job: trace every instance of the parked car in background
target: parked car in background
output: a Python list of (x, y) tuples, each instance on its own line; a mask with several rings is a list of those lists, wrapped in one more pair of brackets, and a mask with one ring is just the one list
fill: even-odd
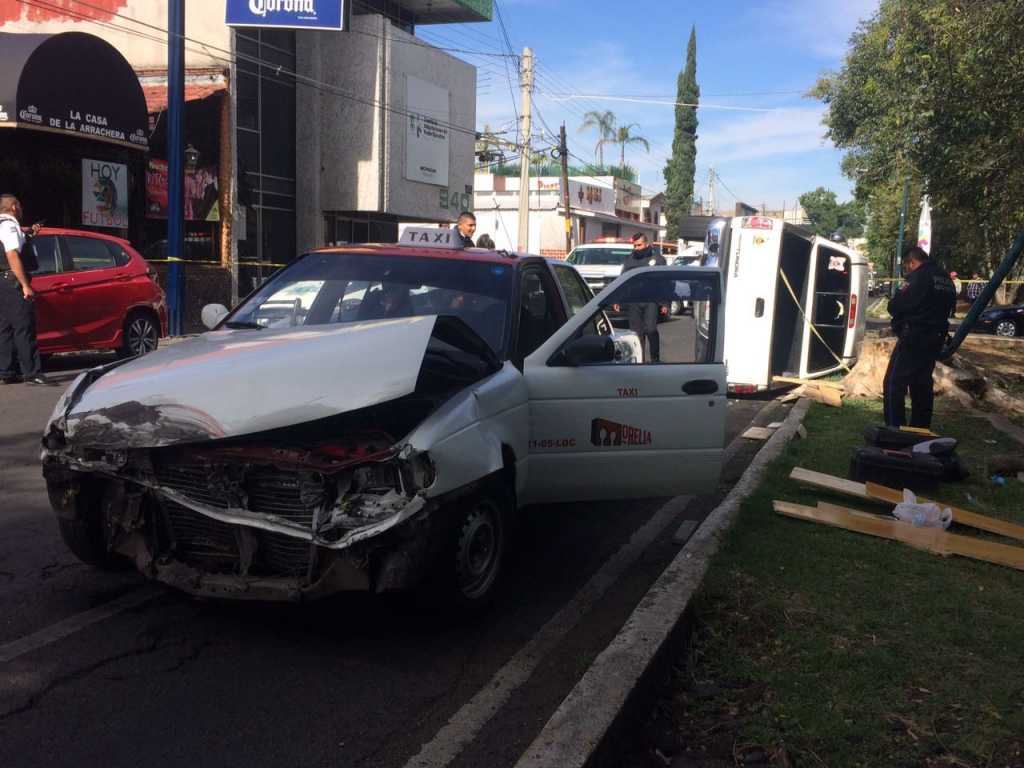
[(87, 350), (114, 350), (125, 357), (153, 352), (167, 331), (166, 296), (155, 280), (155, 272), (127, 241), (112, 236), (79, 230), (44, 228), (26, 245), (30, 265), (34, 261), (31, 284), (36, 292), (36, 326), (40, 354)]
[[(616, 238), (607, 238), (596, 242), (579, 245), (571, 251), (566, 261), (576, 268), (594, 294), (598, 294), (621, 274), (625, 260), (633, 251), (632, 241)], [(669, 314), (676, 315), (688, 312), (690, 307), (688, 302), (678, 301), (672, 303)], [(672, 244), (659, 243), (654, 246), (657, 252), (664, 255), (664, 247)], [(666, 263), (672, 265), (676, 255), (665, 255)]]
[[(718, 486), (727, 409), (721, 318), (721, 275), (717, 270), (660, 267), (633, 270), (595, 300), (572, 267), (533, 256), (436, 245), (439, 230), (406, 228), (402, 244), (323, 249), (303, 255), (277, 273), (232, 312), (211, 305), (204, 313), (213, 330), (142, 358), (98, 367), (81, 375), (58, 402), (44, 434), (43, 474), (67, 547), (85, 562), (112, 567), (130, 560), (143, 574), (191, 594), (228, 599), (302, 600), (349, 590), (380, 592), (414, 586), (433, 576), (454, 601), (467, 607), (485, 605), (499, 580), (517, 511), (527, 504), (669, 496), (707, 492)], [(678, 342), (678, 358), (647, 366), (634, 354), (624, 358), (604, 311), (615, 302), (666, 302), (683, 295), (704, 302), (711, 335), (707, 345), (694, 335)]]
[(979, 333), (989, 333), (1004, 337), (1015, 337), (1024, 335), (1024, 305), (1017, 305), (990, 307), (982, 312), (973, 330)]

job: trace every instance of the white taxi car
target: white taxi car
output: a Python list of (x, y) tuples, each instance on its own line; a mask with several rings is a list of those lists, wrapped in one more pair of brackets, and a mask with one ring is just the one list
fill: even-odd
[[(713, 490), (719, 477), (726, 414), (720, 273), (712, 269), (664, 267), (635, 270), (615, 281), (601, 299), (592, 299), (573, 268), (532, 256), (452, 247), (436, 230), (410, 231), (400, 244), (345, 247), (309, 252), (278, 273), (207, 333), (134, 360), (96, 368), (78, 377), (61, 398), (44, 432), (43, 471), (64, 541), (80, 559), (103, 567), (129, 559), (144, 575), (196, 595), (236, 599), (305, 600), (347, 590), (383, 591), (434, 582), (467, 607), (487, 603), (502, 573), (511, 522), (524, 505), (539, 502), (669, 496)], [(651, 365), (619, 352), (605, 306), (683, 299), (704, 302), (710, 321), (700, 335), (681, 328), (675, 341), (663, 331), (662, 362)]]

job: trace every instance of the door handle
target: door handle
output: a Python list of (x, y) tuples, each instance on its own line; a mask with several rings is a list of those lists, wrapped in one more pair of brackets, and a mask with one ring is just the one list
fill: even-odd
[(716, 381), (712, 380), (693, 380), (683, 385), (682, 390), (685, 393), (691, 395), (706, 395), (718, 392), (718, 385)]
[(71, 283), (54, 283), (51, 287), (54, 291), (65, 292), (70, 292), (72, 288)]

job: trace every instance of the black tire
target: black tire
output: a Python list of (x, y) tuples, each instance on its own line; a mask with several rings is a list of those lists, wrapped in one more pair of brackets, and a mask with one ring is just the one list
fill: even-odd
[(512, 510), (512, 494), (499, 483), (495, 482), (459, 502), (451, 530), (451, 540), (444, 559), (442, 576), (450, 602), (461, 609), (471, 612), (484, 610), (492, 603), (500, 585), (507, 556)]
[(84, 486), (76, 495), (68, 493), (68, 485), (47, 483), (51, 504), (56, 513), (60, 535), (66, 546), (82, 562), (100, 569), (114, 571), (126, 569), (130, 564), (126, 557), (109, 552), (103, 525), (101, 485)]
[(124, 358), (143, 355), (156, 350), (159, 344), (160, 330), (159, 321), (152, 313), (145, 311), (135, 311), (130, 314), (125, 321), (122, 346), (118, 351), (119, 357)]

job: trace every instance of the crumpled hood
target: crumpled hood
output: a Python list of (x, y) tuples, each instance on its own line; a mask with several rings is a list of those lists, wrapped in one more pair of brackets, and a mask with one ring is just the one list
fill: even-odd
[(67, 441), (97, 448), (144, 448), (240, 436), (311, 421), (403, 397), (414, 391), (436, 316), (419, 317), (278, 331), (242, 330), (215, 331), (166, 347), (109, 371), (81, 392), (69, 390), (60, 404), (73, 403), (66, 420)]

